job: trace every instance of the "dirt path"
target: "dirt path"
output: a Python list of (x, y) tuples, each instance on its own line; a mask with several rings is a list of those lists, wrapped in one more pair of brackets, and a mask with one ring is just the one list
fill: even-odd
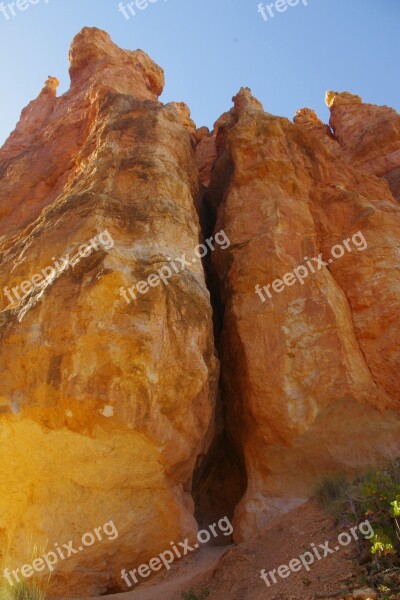
[[(308, 572), (303, 568), (298, 572), (289, 572), (288, 577), (282, 578), (276, 575), (277, 583), (270, 582), (269, 588), (261, 578), (260, 572), (263, 568), (268, 572), (297, 558), (304, 552), (312, 550), (309, 544), (323, 544), (329, 540), (329, 547), (334, 549), (338, 546), (338, 536), (341, 531), (335, 528), (330, 518), (310, 501), (273, 522), (260, 536), (248, 543), (230, 549), (221, 559), (211, 579), (207, 576), (196, 581), (197, 589), (207, 585), (211, 593), (206, 600), (314, 600), (314, 593), (326, 594), (350, 588), (365, 587), (360, 584), (361, 569), (356, 562), (356, 542), (352, 541), (347, 547), (342, 547), (320, 560), (315, 559)], [(177, 594), (172, 600), (182, 600)]]
[(227, 547), (221, 547), (204, 546), (195, 554), (182, 559), (178, 562), (174, 564), (170, 571), (165, 571), (153, 579), (149, 582), (142, 585), (138, 589), (121, 594), (116, 594), (107, 596), (107, 600), (171, 600), (175, 598), (183, 599), (180, 592), (190, 590), (192, 580), (201, 577), (209, 577), (211, 578), (223, 554), (227, 551)]
[[(314, 593), (325, 594), (364, 586), (360, 585), (362, 570), (356, 563), (356, 544), (354, 540), (347, 546), (338, 547), (338, 536), (341, 531), (336, 528), (330, 518), (313, 503), (309, 502), (271, 523), (260, 535), (249, 542), (240, 546), (220, 547), (204, 547), (195, 554), (184, 558), (174, 564), (170, 572), (164, 571), (135, 590), (122, 594), (107, 596), (111, 600), (182, 600), (182, 593), (192, 589), (200, 596), (200, 591), (206, 587), (210, 592), (206, 600), (314, 600)], [(311, 550), (312, 542), (317, 548), (328, 541), (331, 549), (339, 548), (320, 560), (315, 559), (308, 572), (304, 567), (298, 572), (292, 572), (285, 578), (276, 577), (278, 582), (268, 587), (260, 577), (260, 571), (264, 569), (268, 572), (297, 558), (303, 553)]]

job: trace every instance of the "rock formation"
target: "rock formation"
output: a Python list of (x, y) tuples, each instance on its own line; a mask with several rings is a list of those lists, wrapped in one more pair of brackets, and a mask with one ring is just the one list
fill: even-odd
[[(30, 561), (33, 542), (43, 552), (74, 539), (77, 547), (81, 536), (112, 519), (119, 533), (117, 540), (99, 542), (59, 564), (52, 591), (63, 595), (94, 595), (124, 588), (119, 571), (137, 566), (170, 547), (170, 540), (181, 540), (197, 531), (191, 494), (191, 481), (198, 454), (205, 453), (211, 440), (219, 368), (214, 349), (210, 300), (200, 260), (164, 284), (127, 303), (119, 292), (120, 286), (128, 287), (168, 264), (168, 257), (178, 257), (199, 244), (200, 230), (194, 202), (200, 191), (188, 120), (182, 106), (162, 105), (157, 98), (163, 88), (163, 72), (142, 51), (130, 52), (118, 49), (104, 32), (86, 28), (75, 38), (71, 50), (71, 90), (58, 99), (48, 85), (22, 115), (21, 121), (1, 151), (1, 286), (10, 289), (69, 255), (76, 262), (58, 277), (40, 283), (13, 304), (2, 294), (0, 370), (2, 374), (0, 429), (1, 466), (0, 527), (4, 565), (12, 569)], [(115, 244), (107, 251), (102, 245), (85, 257), (76, 259), (79, 246), (106, 230)]]
[[(224, 310), (221, 354), (223, 387), (227, 409), (227, 428), (244, 457), (248, 483), (246, 493), (236, 509), (235, 536), (239, 540), (252, 534), (275, 514), (302, 502), (311, 492), (319, 475), (339, 471), (350, 474), (366, 468), (379, 455), (399, 451), (400, 392), (397, 374), (400, 359), (399, 316), (400, 275), (396, 260), (400, 238), (400, 208), (383, 180), (350, 165), (337, 140), (310, 110), (301, 110), (293, 123), (266, 113), (245, 88), (234, 99), (234, 108), (224, 126), (224, 141), (212, 171), (206, 199), (215, 212), (216, 230), (223, 228), (231, 241), (230, 249), (213, 254), (215, 270), (219, 273)], [(360, 231), (369, 247), (364, 251), (346, 251), (342, 257), (308, 275), (303, 282), (282, 287), (262, 301), (255, 291), (255, 285), (272, 283), (312, 257), (330, 258), (332, 248)], [(347, 104), (338, 104), (343, 112)]]
[(361, 97), (346, 93), (338, 93), (330, 91), (326, 96), (326, 101), (331, 111), (330, 124), (341, 147), (344, 160), (353, 166), (380, 177), (385, 176), (395, 197), (400, 200), (400, 116), (394, 109), (385, 106), (381, 107), (362, 103)]
[[(399, 174), (400, 156), (399, 116), (392, 109), (363, 104), (357, 95), (329, 92), (330, 128), (307, 108), (299, 110), (293, 122), (267, 113), (246, 87), (235, 96), (233, 108), (218, 119), (212, 132), (195, 126), (184, 103), (162, 104), (163, 72), (144, 52), (119, 50), (104, 31), (86, 28), (73, 40), (70, 55), (71, 90), (57, 98), (57, 78), (50, 77), (36, 100), (23, 111), (20, 122), (0, 151), (0, 273), (2, 293), (0, 319), (0, 446), (2, 473), (0, 492), (0, 562), (13, 569), (59, 544), (69, 543), (112, 519), (119, 537), (96, 543), (59, 564), (49, 585), (54, 596), (87, 596), (126, 589), (119, 574), (122, 568), (134, 568), (196, 532), (197, 524), (234, 512), (235, 540), (247, 538), (276, 514), (304, 502), (323, 473), (343, 472), (350, 476), (369, 467), (385, 455), (400, 454), (399, 316), (400, 278), (397, 259), (400, 240)], [(223, 229), (231, 244), (191, 263), (180, 273), (131, 297), (125, 290), (169, 265), (174, 257), (188, 256), (196, 245)], [(303, 264), (313, 264), (304, 279), (275, 285), (270, 297), (257, 293)], [(46, 278), (34, 276), (66, 258), (65, 266)], [(109, 243), (87, 244), (100, 235)], [(339, 244), (344, 251), (339, 258), (331, 253)]]

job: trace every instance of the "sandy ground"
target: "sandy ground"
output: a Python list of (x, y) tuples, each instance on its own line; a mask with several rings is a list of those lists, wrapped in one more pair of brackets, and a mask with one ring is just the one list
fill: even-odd
[[(207, 586), (210, 590), (209, 600), (313, 600), (316, 594), (327, 594), (347, 589), (353, 590), (364, 586), (360, 584), (361, 569), (356, 562), (356, 545), (354, 541), (346, 547), (342, 547), (325, 558), (315, 561), (308, 572), (304, 569), (295, 573), (291, 572), (287, 578), (283, 579), (276, 575), (277, 583), (271, 583), (269, 588), (260, 577), (260, 570), (270, 571), (290, 562), (304, 552), (312, 550), (309, 544), (322, 544), (329, 540), (329, 547), (333, 549), (338, 547), (337, 537), (341, 530), (336, 529), (331, 519), (311, 501), (273, 522), (254, 540), (229, 550), (221, 559), (212, 579), (205, 577), (195, 582), (197, 587)], [(182, 600), (180, 595), (176, 595), (171, 600)]]
[(182, 600), (182, 592), (187, 592), (192, 589), (200, 596), (200, 591), (206, 587), (210, 592), (206, 600), (315, 600), (315, 593), (326, 594), (364, 586), (360, 584), (361, 569), (356, 562), (356, 544), (353, 540), (347, 547), (342, 547), (325, 558), (315, 561), (308, 573), (304, 568), (284, 579), (277, 577), (277, 583), (268, 587), (260, 577), (261, 568), (269, 571), (289, 562), (310, 549), (311, 542), (317, 546), (329, 540), (329, 546), (333, 549), (338, 547), (337, 537), (340, 532), (334, 525), (330, 518), (312, 502), (309, 502), (272, 522), (261, 534), (249, 542), (238, 546), (222, 547), (203, 547), (196, 554), (183, 558), (175, 563), (170, 571), (161, 573), (135, 590), (122, 594), (117, 594), (107, 597), (113, 600)]
[(223, 547), (204, 546), (194, 554), (181, 559), (180, 561), (173, 564), (171, 570), (162, 572), (151, 580), (141, 585), (137, 589), (124, 593), (108, 595), (106, 600), (171, 600), (175, 598), (182, 600), (181, 592), (187, 591), (192, 587), (191, 582), (195, 579), (203, 577), (212, 578), (213, 574), (217, 567), (221, 558), (227, 551), (228, 547)]

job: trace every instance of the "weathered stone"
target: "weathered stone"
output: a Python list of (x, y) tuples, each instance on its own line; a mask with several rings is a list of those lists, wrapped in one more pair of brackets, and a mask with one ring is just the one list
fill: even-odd
[(109, 590), (127, 589), (120, 576), (121, 568), (134, 568), (170, 547), (170, 541), (192, 538), (197, 529), (191, 495), (192, 474), (198, 456), (206, 452), (212, 438), (218, 366), (214, 351), (210, 300), (200, 260), (178, 274), (127, 304), (118, 290), (145, 278), (198, 244), (200, 235), (195, 203), (200, 189), (191, 136), (195, 129), (184, 104), (162, 105), (157, 99), (163, 84), (162, 72), (145, 53), (119, 50), (104, 31), (83, 29), (71, 46), (71, 90), (57, 99), (54, 84), (47, 84), (37, 100), (31, 103), (0, 154), (1, 258), (0, 287), (14, 287), (66, 255), (76, 256), (78, 247), (106, 229), (114, 242), (111, 248), (100, 247), (45, 285), (39, 285), (18, 302), (10, 302), (2, 292), (0, 363), (2, 378), (0, 409), (0, 530), (2, 542), (0, 562), (10, 568), (19, 567), (39, 555), (73, 539), (77, 548), (82, 535), (112, 520), (119, 533), (117, 539), (99, 542), (59, 564), (50, 591), (64, 597), (102, 594)]
[[(59, 564), (49, 591), (63, 597), (99, 594), (122, 589), (121, 568), (134, 568), (196, 532), (194, 499), (203, 526), (220, 512), (235, 510), (235, 540), (250, 536), (274, 517), (310, 497), (320, 476), (340, 471), (350, 476), (373, 466), (382, 455), (400, 454), (400, 320), (398, 252), (400, 241), (400, 208), (392, 194), (399, 193), (399, 115), (387, 107), (372, 107), (350, 93), (327, 93), (332, 130), (310, 109), (302, 108), (291, 121), (268, 114), (247, 88), (242, 88), (211, 131), (196, 127), (184, 102), (159, 103), (164, 81), (163, 71), (142, 51), (119, 50), (104, 31), (86, 28), (74, 39), (70, 54), (71, 88), (64, 96), (56, 97), (58, 79), (50, 76), (37, 98), (23, 111), (20, 122), (0, 151), (0, 288), (8, 287), (0, 302), (0, 369), (2, 376), (0, 403), (0, 559), (4, 566), (17, 567), (71, 539), (77, 548), (83, 535), (112, 520), (119, 537), (99, 541)], [(210, 260), (190, 262), (192, 249), (212, 230), (224, 230), (231, 243), (229, 248), (215, 250)], [(126, 289), (185, 255), (190, 264), (163, 283), (127, 294)], [(68, 267), (41, 282), (30, 284), (34, 276), (66, 256)], [(78, 249), (103, 231), (109, 240), (83, 256)], [(221, 402), (217, 404), (218, 362), (214, 348), (213, 324), (222, 361)], [(285, 277), (300, 265), (309, 265), (303, 281)], [(332, 248), (340, 244), (344, 252), (329, 263)], [(29, 287), (17, 297), (11, 289), (25, 281)]]
[[(222, 340), (222, 371), (229, 431), (243, 451), (248, 479), (247, 492), (236, 510), (235, 537), (239, 540), (254, 533), (276, 514), (296, 505), (312, 493), (316, 482), (322, 474), (339, 471), (351, 474), (364, 469), (376, 461), (380, 453), (400, 452), (400, 390), (397, 374), (400, 357), (399, 336), (400, 276), (396, 261), (400, 239), (400, 210), (383, 181), (348, 166), (338, 152), (339, 146), (313, 117), (314, 127), (303, 126), (304, 118), (292, 123), (265, 113), (257, 103), (249, 102), (248, 91), (243, 89), (235, 99), (230, 122), (225, 126), (224, 146), (213, 169), (208, 194), (208, 204), (216, 210), (216, 231), (223, 228), (231, 241), (230, 249), (213, 254), (214, 267), (220, 276), (224, 313)], [(369, 247), (362, 251), (355, 249), (305, 278), (303, 286), (298, 282), (261, 299), (255, 291), (256, 284), (267, 285), (321, 253), (327, 260), (333, 247), (359, 232), (363, 235)]]
[(326, 101), (331, 111), (330, 124), (338, 141), (342, 148), (344, 160), (353, 166), (381, 177), (390, 173), (400, 168), (400, 115), (393, 109), (386, 106), (377, 106), (369, 104), (364, 104), (359, 96), (355, 96), (346, 92), (339, 93), (335, 92), (327, 92)]

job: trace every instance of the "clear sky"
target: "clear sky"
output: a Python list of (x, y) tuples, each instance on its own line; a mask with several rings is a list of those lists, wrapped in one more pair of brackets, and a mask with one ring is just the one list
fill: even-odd
[[(400, 0), (299, 0), (298, 6), (288, 6), (283, 13), (272, 6), (273, 18), (265, 8), (267, 22), (258, 11), (259, 0), (154, 0), (127, 20), (118, 9), (119, 0), (35, 0), (36, 4), (28, 5), (28, 0), (17, 0), (26, 10), (14, 8), (15, 16), (11, 16), (9, 9), (0, 14), (0, 44), (2, 91), (0, 98), (0, 144), (4, 141), (15, 126), (23, 107), (39, 93), (48, 75), (57, 76), (61, 81), (59, 95), (69, 88), (68, 63), (68, 48), (73, 37), (83, 26), (95, 26), (106, 30), (120, 47), (131, 49), (143, 48), (165, 71), (166, 85), (161, 101), (183, 101), (187, 103), (198, 126), (210, 125), (231, 106), (231, 97), (243, 86), (249, 86), (268, 112), (292, 118), (299, 107), (312, 107), (325, 122), (328, 118), (328, 111), (323, 101), (326, 89), (358, 93), (367, 102), (390, 105), (400, 111), (399, 45)], [(283, 11), (286, 0), (278, 0), (277, 4)], [(133, 0), (144, 6), (147, 0)], [(291, 5), (297, 0), (287, 0)]]

